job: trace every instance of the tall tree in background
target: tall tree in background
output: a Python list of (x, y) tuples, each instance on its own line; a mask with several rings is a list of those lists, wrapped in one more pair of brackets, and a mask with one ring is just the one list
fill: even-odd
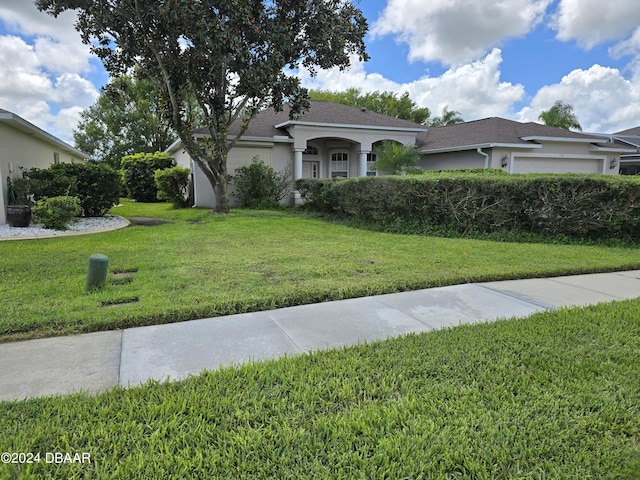
[(572, 105), (568, 104), (561, 100), (557, 100), (551, 108), (546, 111), (542, 111), (538, 118), (538, 119), (543, 121), (546, 125), (559, 128), (568, 129), (566, 130), (573, 129), (583, 131), (576, 115), (574, 114)]
[[(154, 82), (164, 115), (182, 141), (186, 151), (203, 172), (216, 192), (216, 211), (229, 212), (227, 154), (246, 130), (252, 117), (263, 108), (270, 106), (279, 111), (289, 101), (291, 117), (295, 117), (308, 107), (308, 95), (290, 69), (305, 67), (314, 75), (318, 68), (349, 68), (352, 53), (361, 60), (368, 60), (363, 39), (368, 27), (362, 12), (346, 0), (34, 0), (39, 9), (55, 16), (67, 10), (75, 10), (78, 16), (76, 27), (83, 40), (102, 61), (110, 76), (117, 77), (137, 66), (137, 74)], [(193, 135), (194, 119), (189, 100), (196, 98), (210, 135), (208, 139), (199, 142)], [(240, 122), (239, 135), (228, 136), (230, 124)]]
[(410, 98), (408, 92), (406, 92), (400, 96), (392, 92), (379, 92), (379, 91), (363, 93), (361, 89), (355, 88), (351, 88), (345, 91), (330, 91), (326, 90), (314, 91), (310, 91), (309, 95), (312, 100), (320, 100), (333, 102), (363, 108), (375, 112), (421, 124), (426, 124), (430, 116), (430, 109), (418, 107)]
[(449, 110), (447, 105), (445, 106), (440, 117), (436, 117), (431, 120), (427, 125), (434, 127), (440, 127), (454, 124), (463, 123), (464, 121), (459, 112), (454, 110)]
[(102, 90), (97, 102), (82, 113), (81, 119), (73, 133), (76, 147), (97, 160), (102, 161), (119, 170), (122, 157), (140, 152), (150, 153), (166, 149), (175, 138), (175, 134), (168, 124), (161, 118), (161, 110), (158, 104), (156, 90), (154, 84), (147, 80), (125, 75), (113, 79)]

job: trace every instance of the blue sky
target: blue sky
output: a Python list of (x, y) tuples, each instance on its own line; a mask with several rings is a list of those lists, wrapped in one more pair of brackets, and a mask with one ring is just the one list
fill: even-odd
[[(636, 0), (611, 0), (604, 5), (601, 0), (504, 0), (500, 2), (473, 0), (363, 0), (356, 4), (368, 19), (370, 31), (365, 40), (371, 61), (362, 64), (355, 59), (349, 72), (322, 71), (313, 79), (304, 71), (298, 72), (306, 87), (334, 90), (356, 87), (369, 91), (408, 92), (415, 103), (430, 108), (435, 116), (445, 107), (459, 111), (467, 121), (495, 115), (522, 121), (536, 121), (539, 113), (561, 99), (572, 105), (585, 131), (613, 132), (640, 125), (640, 2)], [(0, 107), (11, 111), (68, 141), (83, 109), (91, 105), (108, 79), (100, 63), (81, 42), (73, 27), (74, 15), (68, 12), (55, 19), (37, 11), (30, 0), (2, 0), (0, 13)]]

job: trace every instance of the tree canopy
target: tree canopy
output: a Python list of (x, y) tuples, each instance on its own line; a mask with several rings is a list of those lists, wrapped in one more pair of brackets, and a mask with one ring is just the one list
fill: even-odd
[[(314, 76), (318, 68), (349, 68), (352, 54), (361, 60), (368, 60), (363, 39), (368, 27), (362, 12), (349, 1), (343, 0), (95, 0), (34, 0), (39, 9), (55, 16), (73, 8), (78, 16), (76, 27), (85, 43), (92, 45), (92, 50), (102, 61), (107, 71), (114, 77), (128, 73), (137, 66), (136, 74), (154, 83), (163, 113), (182, 141), (184, 148), (206, 176), (216, 192), (216, 210), (226, 213), (229, 208), (227, 154), (246, 130), (250, 120), (261, 109), (269, 106), (281, 111), (285, 102), (289, 102), (291, 115), (296, 116), (308, 107), (308, 94), (292, 70), (305, 66)], [(193, 137), (194, 115), (190, 99), (196, 99), (211, 137), (199, 142)], [(238, 135), (228, 135), (230, 125), (239, 122)]]
[(543, 121), (546, 125), (559, 128), (568, 129), (574, 129), (582, 131), (582, 128), (577, 117), (573, 111), (572, 105), (568, 104), (561, 100), (557, 100), (551, 108), (546, 111), (542, 111), (538, 118), (538, 119)]
[(426, 124), (431, 114), (430, 110), (427, 108), (418, 107), (414, 101), (410, 98), (407, 91), (400, 96), (392, 92), (379, 92), (379, 91), (363, 93), (361, 89), (357, 88), (351, 88), (344, 91), (330, 91), (326, 90), (310, 91), (309, 93), (311, 100), (323, 100), (358, 107), (363, 107), (370, 111), (414, 122), (420, 124)]
[(137, 79), (132, 76), (127, 75), (114, 78), (103, 88), (99, 97), (95, 103), (81, 114), (81, 119), (73, 133), (76, 147), (93, 158), (119, 169), (122, 157), (139, 152), (149, 153), (163, 150), (169, 146), (175, 138), (174, 130), (161, 118), (161, 110), (158, 104), (155, 86), (149, 80)]

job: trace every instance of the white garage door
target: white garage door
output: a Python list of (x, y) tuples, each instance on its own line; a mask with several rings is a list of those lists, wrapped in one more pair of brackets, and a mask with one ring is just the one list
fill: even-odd
[(602, 159), (569, 158), (553, 159), (552, 158), (522, 157), (514, 157), (512, 173), (602, 173)]

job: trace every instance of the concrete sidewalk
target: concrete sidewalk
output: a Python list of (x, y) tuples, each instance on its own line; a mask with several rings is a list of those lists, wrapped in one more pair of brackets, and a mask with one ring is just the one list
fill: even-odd
[(575, 306), (640, 297), (640, 270), (623, 272), (469, 284), (309, 305), (155, 326), (0, 344), (0, 401), (81, 391), (98, 392), (116, 386), (134, 386), (149, 380), (179, 379), (224, 365), (267, 359), (388, 338), (414, 332), (422, 332), (461, 324), (491, 321), (500, 318), (523, 317), (539, 311), (565, 306)]

